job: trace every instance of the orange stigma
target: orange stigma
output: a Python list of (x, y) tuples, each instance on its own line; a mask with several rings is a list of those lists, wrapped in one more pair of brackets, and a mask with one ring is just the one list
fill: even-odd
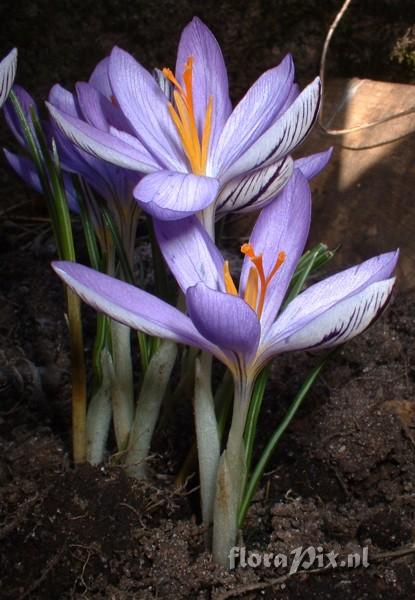
[(193, 57), (190, 56), (187, 60), (183, 74), (183, 87), (178, 81), (170, 69), (164, 68), (163, 71), (164, 76), (172, 83), (175, 89), (173, 94), (175, 106), (171, 103), (168, 104), (168, 108), (181, 140), (184, 151), (189, 161), (193, 173), (197, 175), (205, 175), (206, 171), (207, 158), (212, 126), (212, 112), (213, 98), (209, 97), (201, 140), (200, 139), (194, 112), (193, 99)]
[[(278, 253), (276, 261), (268, 276), (265, 275), (263, 264), (263, 259), (262, 255), (256, 255), (251, 244), (246, 243), (241, 246), (241, 252), (249, 258), (253, 264), (249, 272), (244, 295), (244, 299), (256, 312), (260, 319), (263, 311), (267, 288), (275, 275), (286, 259), (286, 254), (283, 250)], [(237, 295), (237, 290), (230, 273), (228, 260), (224, 263), (224, 276), (226, 291), (231, 294)]]

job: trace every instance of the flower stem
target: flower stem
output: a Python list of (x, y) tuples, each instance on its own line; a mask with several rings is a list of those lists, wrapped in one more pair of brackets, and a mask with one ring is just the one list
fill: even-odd
[(195, 423), (197, 443), (201, 494), (202, 516), (204, 525), (209, 526), (213, 519), (213, 509), (215, 494), (217, 473), (220, 455), (220, 442), (217, 423), (214, 398), (212, 393), (211, 384), (212, 356), (203, 352), (200, 358), (196, 360), (194, 407)]
[(68, 326), (69, 324), (70, 348), (72, 372), (72, 431), (73, 459), (75, 464), (79, 464), (85, 462), (87, 453), (86, 430), (86, 412), (87, 408), (86, 389), (86, 372), (84, 354), (81, 314), (81, 303), (79, 298), (67, 287)]
[(149, 452), (152, 438), (158, 419), (162, 402), (177, 355), (177, 344), (168, 340), (162, 340), (158, 349), (153, 353), (148, 367), (145, 373), (138, 400), (126, 458), (127, 472), (130, 476), (143, 479), (146, 475), (146, 462)]
[(231, 547), (235, 545), (238, 532), (238, 509), (245, 483), (246, 475), (244, 440), (243, 438), (252, 390), (253, 382), (242, 377), (235, 377), (234, 386), (235, 384), (233, 415), (226, 448), (220, 459), (217, 479), (216, 494), (214, 509), (213, 540), (213, 554), (215, 561), (225, 567), (229, 565), (229, 552)]
[(111, 422), (112, 409), (111, 402), (111, 384), (113, 377), (113, 368), (111, 354), (105, 346), (100, 353), (100, 368), (102, 375), (98, 386), (90, 401), (87, 414), (87, 459), (90, 464), (97, 465), (103, 461), (107, 439)]
[(131, 350), (130, 328), (111, 319), (110, 329), (111, 327), (112, 356), (114, 372), (112, 383), (112, 399), (114, 426), (118, 450), (122, 452), (126, 450), (133, 421), (134, 408), (133, 375), (132, 369)]

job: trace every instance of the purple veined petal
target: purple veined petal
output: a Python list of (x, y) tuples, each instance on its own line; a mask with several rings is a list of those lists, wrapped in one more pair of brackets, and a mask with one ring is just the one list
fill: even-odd
[(300, 170), (309, 181), (319, 174), (326, 166), (330, 160), (333, 153), (333, 149), (332, 147), (327, 150), (323, 152), (310, 155), (296, 160), (294, 164), (294, 167)]
[(220, 348), (233, 352), (243, 358), (245, 364), (249, 363), (255, 355), (260, 340), (261, 327), (256, 314), (244, 300), (237, 296), (213, 290), (202, 283), (199, 283), (187, 290), (186, 295), (187, 308), (191, 319), (201, 335)]
[[(232, 169), (233, 163), (243, 156), (247, 151), (274, 122), (279, 111), (288, 98), (293, 83), (294, 69), (292, 57), (288, 54), (283, 61), (276, 67), (265, 72), (251, 87), (235, 108), (227, 121), (213, 154), (212, 161), (215, 172), (226, 175), (226, 180), (243, 171), (235, 172), (230, 175), (226, 173), (228, 168)], [(257, 165), (253, 164), (246, 171), (250, 170)]]
[(347, 269), (309, 287), (295, 298), (284, 310), (280, 315), (270, 331), (270, 335), (274, 337), (279, 330), (287, 331), (287, 336), (291, 331), (291, 327), (298, 327), (306, 324), (311, 320), (340, 302), (359, 293), (374, 283), (389, 279), (395, 268), (400, 253), (396, 251), (383, 254), (370, 259), (356, 266)]
[(149, 154), (145, 154), (116, 137), (108, 133), (101, 131), (82, 121), (62, 112), (49, 103), (46, 104), (52, 117), (57, 126), (68, 139), (79, 148), (85, 151), (93, 156), (107, 161), (115, 165), (129, 169), (146, 173), (152, 172), (157, 169), (155, 162)]
[[(4, 106), (4, 115), (7, 123), (12, 133), (20, 145), (24, 147), (26, 146), (26, 140), (19, 120), (16, 114), (13, 106), (9, 99)], [(13, 91), (29, 124), (32, 124), (31, 111), (34, 110), (37, 114), (37, 107), (35, 102), (28, 92), (22, 87), (18, 85), (13, 85)]]
[(89, 83), (97, 90), (103, 94), (106, 98), (110, 99), (113, 94), (109, 78), (109, 56), (100, 61), (96, 66), (91, 75), (89, 79)]
[(132, 328), (154, 336), (203, 349), (215, 355), (222, 361), (226, 360), (223, 353), (214, 345), (200, 335), (189, 318), (177, 309), (154, 296), (138, 288), (79, 264), (63, 261), (55, 261), (51, 265), (59, 277), (88, 304), (97, 310)]
[(227, 72), (220, 46), (212, 33), (201, 20), (196, 17), (183, 29), (179, 45), (176, 66), (176, 76), (179, 82), (183, 84), (183, 73), (188, 57), (193, 57), (193, 95), (195, 115), (199, 133), (203, 131), (206, 111), (211, 96), (213, 100), (212, 111), (212, 126), (210, 144), (210, 149), (215, 148), (220, 135), (232, 109), (230, 99)]
[(217, 179), (186, 173), (180, 173), (169, 171), (158, 171), (144, 177), (134, 189), (134, 196), (144, 211), (161, 220), (176, 220), (185, 218), (209, 206), (216, 198), (219, 188), (219, 183)]
[(80, 208), (78, 203), (77, 194), (75, 189), (71, 178), (68, 174), (64, 174), (63, 177), (65, 192), (68, 206), (71, 211), (76, 214), (80, 214)]
[[(4, 154), (7, 161), (12, 168), (17, 174), (26, 184), (37, 192), (43, 194), (43, 188), (33, 161), (23, 156), (17, 155), (8, 151), (7, 149), (3, 149)], [(66, 175), (64, 175), (64, 181), (65, 191), (69, 207), (71, 211), (78, 213), (79, 209), (75, 191), (71, 179)]]
[[(133, 131), (128, 121), (118, 107), (113, 105), (112, 102), (99, 91), (88, 83), (80, 82), (76, 87), (78, 100), (84, 119), (91, 125), (103, 131), (110, 132), (110, 128), (113, 127), (119, 130), (125, 131), (131, 134)], [(136, 146), (139, 146), (141, 152), (147, 154), (147, 150), (135, 138)]]
[(39, 193), (43, 193), (43, 189), (40, 180), (33, 162), (29, 159), (20, 155), (17, 155), (3, 148), (4, 155), (8, 163), (21, 179), (30, 187)]
[(55, 84), (50, 90), (48, 98), (48, 102), (56, 108), (64, 113), (73, 117), (81, 119), (82, 115), (75, 95), (58, 84)]
[(274, 162), (289, 153), (304, 140), (311, 129), (317, 117), (320, 104), (321, 88), (321, 81), (317, 78), (307, 86), (284, 114), (278, 119), (232, 164), (220, 175), (223, 180), (232, 178), (239, 174)]
[(304, 323), (300, 320), (291, 323), (288, 329), (279, 328), (278, 320), (264, 346), (263, 360), (268, 360), (274, 355), (282, 352), (298, 350), (317, 350), (334, 347), (351, 339), (366, 329), (380, 316), (390, 300), (394, 285), (395, 277), (385, 280), (375, 282), (356, 293), (343, 299), (318, 315), (311, 318)]
[(166, 221), (154, 220), (154, 228), (158, 243), (165, 260), (183, 292), (201, 281), (210, 288), (225, 291), (223, 270), (224, 262), (223, 257), (197, 217), (193, 216), (179, 221)]
[[(267, 286), (263, 311), (261, 318), (262, 329), (265, 334), (275, 319), (306, 243), (309, 231), (311, 215), (311, 195), (309, 186), (307, 181), (300, 171), (295, 170), (291, 178), (277, 198), (263, 209), (256, 222), (249, 241), (253, 248), (256, 255), (263, 255), (264, 276), (268, 276), (276, 262), (279, 252), (285, 252), (286, 259)], [(252, 263), (246, 255), (243, 264), (240, 281), (240, 290), (243, 295)]]
[(297, 83), (293, 83), (290, 90), (285, 102), (279, 110), (275, 120), (276, 120), (282, 116), (290, 107), (296, 99), (300, 94), (300, 88), (298, 84)]
[(293, 172), (293, 166), (294, 162), (290, 156), (286, 156), (285, 158), (261, 169), (252, 172), (247, 175), (241, 175), (226, 183), (221, 190), (216, 203), (215, 213), (217, 219), (222, 217), (228, 213), (237, 212), (246, 213), (264, 208), (268, 203), (272, 201), (289, 180)]
[(122, 111), (134, 129), (138, 138), (166, 169), (182, 171), (187, 170), (185, 158), (175, 126), (168, 110), (168, 100), (152, 76), (130, 55), (116, 46), (111, 53), (109, 71), (110, 82), (116, 99)]
[(15, 78), (17, 66), (17, 49), (13, 48), (9, 53), (0, 63), (0, 109), (5, 102), (12, 87)]

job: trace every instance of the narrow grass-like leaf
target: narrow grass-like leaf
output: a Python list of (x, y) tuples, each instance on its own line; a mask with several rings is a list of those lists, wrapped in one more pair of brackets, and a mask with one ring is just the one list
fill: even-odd
[(279, 441), (299, 409), (304, 399), (323, 368), (334, 351), (332, 351), (321, 360), (310, 372), (290, 406), (284, 418), (275, 431), (269, 440), (252, 474), (248, 480), (243, 495), (238, 514), (238, 525), (241, 527), (251, 502), (260, 480), (271, 457)]
[(253, 448), (256, 434), (258, 419), (264, 395), (265, 390), (269, 375), (269, 365), (260, 374), (256, 380), (251, 400), (244, 433), (245, 449), (245, 461), (247, 473), (249, 473), (251, 465)]

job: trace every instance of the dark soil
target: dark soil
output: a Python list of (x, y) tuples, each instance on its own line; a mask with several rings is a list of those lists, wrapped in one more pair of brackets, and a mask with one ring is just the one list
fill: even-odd
[[(369, 567), (325, 569), (287, 576), (287, 569), (241, 567), (230, 573), (214, 565), (204, 547), (204, 532), (198, 523), (196, 479), (190, 479), (187, 489), (174, 489), (174, 477), (192, 440), (191, 409), (183, 405), (175, 422), (155, 436), (155, 477), (145, 484), (129, 480), (113, 460), (99, 469), (84, 467), (73, 470), (70, 459), (70, 371), (61, 287), (48, 266), (56, 254), (40, 200), (25, 190), (8, 171), (0, 172), (3, 206), (0, 242), (0, 596), (3, 600), (80, 598), (126, 600), (162, 598), (275, 598), (279, 600), (412, 599), (415, 592), (415, 304), (409, 296), (398, 295), (390, 311), (368, 332), (338, 352), (327, 367), (276, 452), (246, 520), (243, 543), (248, 550), (290, 554), (295, 548), (313, 546), (345, 556), (368, 546)], [(130, 50), (148, 67), (173, 64), (180, 28), (196, 13), (217, 33), (229, 66), (234, 99), (238, 99), (257, 76), (292, 50), (302, 84), (315, 76), (326, 30), (341, 5), (337, 0), (259, 0), (238, 5), (233, 2), (110, 2), (37, 0), (29, 2), (3, 1), (0, 12), (3, 29), (0, 39), (1, 56), (15, 44), (20, 52), (18, 80), (40, 100), (56, 80), (71, 87), (77, 79), (85, 79), (98, 60), (116, 43)], [(336, 36), (328, 63), (330, 75), (355, 76), (413, 82), (412, 47), (405, 34), (415, 21), (413, 1), (376, 0), (353, 3)], [(312, 356), (292, 355), (275, 361), (258, 432), (259, 451), (282, 416), (315, 360)], [(89, 351), (94, 319), (87, 319), (86, 340)]]

